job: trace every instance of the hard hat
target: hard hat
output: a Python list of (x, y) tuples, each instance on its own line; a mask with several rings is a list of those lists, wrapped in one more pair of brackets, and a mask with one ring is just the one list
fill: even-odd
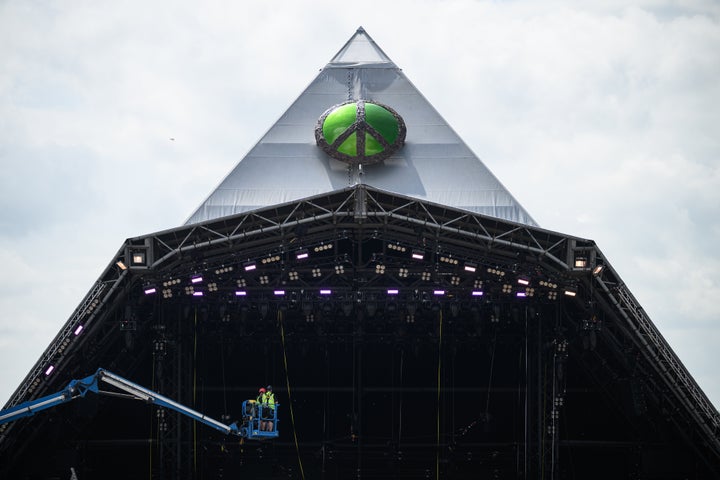
[(259, 391), (259, 393), (265, 393), (266, 391), (266, 389), (264, 388), (260, 388)]
[(266, 388), (268, 389), (266, 390), (272, 390), (272, 386), (270, 385), (269, 384)]

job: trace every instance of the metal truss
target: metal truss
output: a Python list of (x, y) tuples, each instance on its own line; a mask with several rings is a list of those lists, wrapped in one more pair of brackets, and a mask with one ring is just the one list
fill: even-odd
[[(93, 328), (111, 318), (113, 302), (151, 282), (159, 288), (161, 282), (203, 272), (222, 271), (230, 266), (240, 269), (244, 262), (278, 257), (281, 261), (269, 267), (288, 275), (286, 260), (298, 249), (334, 245), (333, 250), (323, 251), (316, 262), (326, 261), (329, 269), (346, 261), (348, 275), (324, 276), (298, 282), (300, 290), (329, 281), (356, 301), (363, 300), (362, 293), (380, 292), (387, 284), (372, 272), (383, 261), (397, 270), (409, 261), (390, 246), (424, 250), (435, 266), (427, 290), (434, 285), (465, 290), (473, 289), (469, 283), (453, 284), (452, 268), (461, 269), (463, 263), (472, 262), (488, 272), (494, 269), (543, 277), (561, 285), (573, 285), (582, 291), (577, 303), (612, 309), (611, 317), (624, 319), (635, 343), (657, 375), (699, 428), (704, 442), (720, 457), (720, 416), (689, 374), (592, 241), (427, 202), (361, 185), (356, 186), (300, 200), (214, 220), (128, 239), (9, 401), (6, 408), (38, 396), (53, 386), (53, 377), (45, 374), (49, 367), (62, 368), (66, 357)], [(402, 278), (396, 273), (391, 280), (416, 289), (426, 265), (407, 267), (414, 276)], [(374, 257), (362, 247), (373, 242), (380, 246)], [(271, 293), (275, 284), (254, 286)], [(0, 432), (0, 450), (6, 436)], [(602, 274), (592, 272), (595, 267), (603, 268)], [(340, 248), (352, 244), (352, 252)], [(443, 260), (451, 259), (454, 264), (444, 265)], [(492, 277), (492, 273), (483, 273), (484, 278)], [(81, 326), (84, 334), (76, 333)]]

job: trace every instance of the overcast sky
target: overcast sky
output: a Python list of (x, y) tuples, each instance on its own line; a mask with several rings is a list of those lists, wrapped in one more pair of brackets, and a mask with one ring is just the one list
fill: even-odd
[(464, 0), (360, 2), (276, 0), (271, 2), (95, 1), (0, 0), (0, 383), (0, 406), (8, 399), (127, 238), (181, 225), (361, 25), (543, 228), (595, 240), (714, 405), (720, 405), (720, 121), (720, 5), (717, 1), (488, 2)]

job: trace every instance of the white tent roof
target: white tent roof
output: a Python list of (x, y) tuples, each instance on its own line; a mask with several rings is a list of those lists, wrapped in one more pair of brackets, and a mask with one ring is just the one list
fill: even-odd
[[(190, 217), (186, 224), (192, 224), (341, 189), (357, 183), (363, 183), (384, 190), (529, 225), (537, 225), (530, 216), (397, 67), (363, 29), (359, 29), (280, 118)], [(314, 131), (318, 119), (328, 108), (346, 101), (362, 99), (388, 105), (402, 116), (407, 126), (405, 146), (383, 162), (358, 168), (330, 158), (316, 145)]]

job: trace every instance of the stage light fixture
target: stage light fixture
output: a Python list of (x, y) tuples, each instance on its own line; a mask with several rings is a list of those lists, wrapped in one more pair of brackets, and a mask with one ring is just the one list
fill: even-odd
[(588, 263), (587, 257), (583, 256), (576, 256), (574, 260), (574, 267), (579, 269), (583, 269), (587, 267)]
[(243, 288), (247, 286), (246, 281), (244, 278), (240, 278), (236, 280), (236, 283), (239, 288)]
[(313, 248), (313, 250), (315, 253), (327, 250), (334, 248), (332, 244), (320, 244), (320, 245)]
[(203, 292), (201, 291), (195, 291), (191, 294), (195, 297), (201, 297), (203, 296)]
[(235, 292), (235, 296), (242, 297), (243, 297), (247, 296), (247, 292), (243, 290), (239, 290)]
[(194, 287), (192, 286), (186, 286), (184, 290), (186, 295), (193, 295), (194, 293)]
[(173, 297), (173, 293), (171, 289), (163, 289), (162, 292), (163, 298), (168, 299), (166, 298), (171, 298)]
[(234, 268), (233, 266), (229, 266), (225, 267), (226, 266), (221, 266), (221, 267), (215, 270), (215, 274), (219, 275), (221, 274), (228, 273), (234, 270)]
[(552, 292), (548, 292), (548, 299), (551, 300), (556, 300), (557, 298), (557, 292), (555, 291), (550, 291)]
[(296, 259), (299, 260), (307, 259), (309, 257), (309, 253), (307, 249), (303, 249), (296, 252)]
[(398, 244), (393, 244), (391, 243), (387, 245), (387, 247), (388, 249), (393, 250), (400, 252), (406, 252), (406, 247), (402, 246)]
[(84, 325), (78, 325), (74, 331), (74, 335), (77, 336), (81, 333), (84, 327), (82, 326)]
[(288, 273), (288, 276), (289, 280), (294, 281), (298, 280), (299, 279), (299, 275), (298, 272), (293, 270)]
[(521, 298), (525, 298), (527, 296), (525, 292), (517, 292), (516, 295), (516, 297)]
[(335, 273), (338, 274), (344, 274), (344, 272), (345, 270), (343, 265), (335, 265)]
[(283, 290), (274, 290), (274, 292), (273, 292), (275, 296), (283, 296), (285, 295), (285, 291)]
[(385, 269), (386, 269), (385, 265), (381, 264), (377, 264), (375, 268), (375, 273), (381, 275), (385, 273)]
[(519, 284), (524, 286), (528, 286), (530, 283), (530, 279), (527, 277), (518, 277), (517, 282)]
[(465, 271), (473, 273), (476, 272), (477, 267), (478, 266), (472, 263), (465, 263), (464, 268)]
[(245, 271), (252, 271), (256, 269), (257, 267), (256, 263), (254, 262), (246, 262), (243, 266)]
[(446, 290), (434, 290), (433, 293), (436, 296), (444, 296), (446, 292), (444, 291)]
[(191, 283), (194, 284), (200, 283), (203, 281), (203, 277), (199, 275), (198, 275), (191, 277)]
[(407, 278), (409, 274), (409, 272), (407, 268), (400, 268), (398, 274), (400, 278)]
[(147, 286), (144, 288), (144, 292), (146, 295), (150, 295), (156, 293), (156, 288), (153, 286)]
[(460, 284), (461, 278), (457, 276), (452, 276), (450, 281), (451, 285), (456, 286)]
[(575, 297), (577, 295), (577, 291), (575, 289), (571, 288), (568, 288), (564, 290), (564, 295), (571, 297)]
[(323, 274), (321, 274), (321, 270), (318, 268), (313, 268), (311, 272), (314, 279), (315, 278), (319, 277)]
[(476, 279), (474, 283), (474, 288), (477, 289), (481, 289), (483, 286), (483, 281), (478, 279)]
[(46, 369), (45, 374), (47, 376), (48, 376), (54, 371), (55, 367), (52, 365), (51, 365)]
[(502, 287), (502, 293), (512, 293), (512, 285), (508, 284), (504, 284)]
[(319, 292), (320, 295), (331, 295), (332, 293), (333, 292), (329, 289), (321, 289)]
[(592, 273), (594, 277), (600, 276), (604, 269), (604, 266), (602, 265), (596, 265), (593, 270)]
[(411, 255), (413, 259), (418, 260), (423, 260), (424, 258), (424, 252), (421, 250), (416, 249), (414, 250), (413, 250)]
[(484, 293), (483, 291), (475, 290), (473, 291), (472, 291), (471, 295), (475, 297), (479, 297), (484, 295)]
[(265, 285), (269, 283), (269, 278), (267, 275), (263, 275), (259, 277), (259, 281), (261, 285)]
[(261, 262), (263, 264), (267, 264), (277, 262), (281, 260), (281, 259), (280, 255), (273, 255), (262, 259)]
[(125, 264), (122, 260), (118, 260), (116, 263), (116, 264), (122, 271), (127, 270), (127, 266)]
[(388, 289), (387, 292), (388, 295), (397, 295), (399, 292), (399, 290), (397, 289)]
[(431, 273), (427, 271), (423, 272), (422, 271), (421, 278), (424, 281), (430, 281), (431, 279)]
[(145, 252), (133, 252), (131, 255), (131, 265), (134, 266), (145, 266), (146, 264), (146, 256)]
[(491, 268), (490, 266), (487, 270), (488, 273), (501, 277), (505, 276), (505, 272), (496, 268)]
[(549, 281), (541, 280), (539, 283), (539, 285), (545, 287), (553, 289), (556, 289), (558, 285), (555, 283)]
[(439, 260), (441, 261), (439, 262), (447, 263), (452, 265), (456, 265), (460, 262), (458, 260), (450, 256), (440, 256)]
[(165, 281), (162, 284), (163, 287), (168, 287), (181, 283), (181, 280), (179, 279), (169, 279)]
[(216, 282), (212, 282), (207, 285), (207, 288), (209, 292), (214, 292), (218, 291), (218, 287)]

